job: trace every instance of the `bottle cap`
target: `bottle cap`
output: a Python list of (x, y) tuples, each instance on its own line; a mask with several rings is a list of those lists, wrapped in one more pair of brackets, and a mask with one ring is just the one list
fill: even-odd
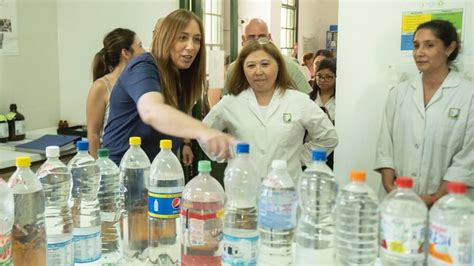
[(201, 172), (211, 172), (211, 162), (207, 160), (200, 160), (198, 163), (198, 171)]
[(282, 160), (273, 160), (271, 166), (272, 168), (279, 169), (286, 169), (287, 167), (286, 161)]
[(312, 160), (315, 161), (326, 161), (326, 151), (321, 149), (316, 149), (312, 151)]
[(31, 164), (31, 158), (28, 156), (20, 156), (16, 158), (16, 166), (19, 167), (29, 167)]
[(97, 150), (97, 156), (102, 158), (106, 157), (105, 158), (109, 156), (109, 150), (106, 148), (101, 148)]
[(76, 146), (78, 151), (88, 151), (89, 147), (89, 143), (86, 141), (77, 141)]
[(243, 154), (241, 153), (248, 154), (249, 152), (249, 144), (247, 143), (238, 143), (236, 146), (236, 153), (239, 154)]
[(11, 103), (13, 104), (10, 104), (10, 110), (16, 110), (17, 109), (17, 105), (15, 103)]
[(359, 170), (352, 170), (350, 173), (350, 180), (353, 181), (365, 182), (366, 178), (366, 174), (365, 171)]
[(172, 140), (168, 139), (164, 139), (160, 140), (160, 148), (163, 149), (171, 149), (172, 147)]
[(412, 188), (413, 186), (413, 179), (409, 177), (404, 176), (400, 176), (398, 177), (397, 177), (395, 182), (397, 186), (397, 187), (404, 188)]
[(132, 145), (141, 145), (141, 138), (136, 136), (132, 137), (130, 137), (129, 140), (129, 144)]
[(46, 157), (50, 158), (51, 157), (59, 157), (60, 151), (59, 147), (57, 146), (47, 146), (45, 150), (46, 150)]
[(465, 194), (467, 190), (467, 188), (465, 184), (461, 182), (449, 182), (448, 185), (448, 192), (450, 193), (461, 194)]

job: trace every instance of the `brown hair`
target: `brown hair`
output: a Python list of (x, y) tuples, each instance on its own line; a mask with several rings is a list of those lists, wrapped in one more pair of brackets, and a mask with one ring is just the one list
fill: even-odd
[(236, 96), (246, 89), (250, 86), (243, 69), (244, 62), (248, 55), (254, 52), (262, 50), (267, 53), (275, 59), (279, 67), (277, 77), (275, 82), (276, 86), (280, 88), (282, 93), (289, 88), (293, 89), (296, 88), (295, 84), (289, 75), (287, 71), (286, 64), (282, 55), (281, 54), (279, 49), (271, 42), (262, 43), (257, 39), (248, 42), (242, 49), (237, 58), (234, 69), (230, 74), (229, 83), (229, 93)]
[(308, 60), (312, 60), (314, 58), (314, 54), (312, 53), (306, 53), (303, 57), (302, 67), (303, 66), (304, 66), (306, 61)]
[[(178, 9), (166, 16), (163, 20), (158, 23), (152, 42), (151, 53), (156, 59), (160, 75), (161, 85), (161, 91), (167, 104), (178, 108), (180, 103), (184, 103), (184, 111), (189, 113), (196, 99), (201, 96), (201, 93), (204, 86), (205, 78), (205, 64), (206, 52), (204, 34), (204, 29), (201, 21), (195, 14), (188, 10), (182, 9)], [(189, 68), (180, 70), (173, 64), (170, 53), (179, 33), (185, 29), (192, 20), (196, 21), (201, 32), (200, 48), (193, 62)]]

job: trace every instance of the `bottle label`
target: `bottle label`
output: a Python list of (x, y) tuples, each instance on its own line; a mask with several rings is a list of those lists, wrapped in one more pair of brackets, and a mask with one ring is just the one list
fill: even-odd
[(149, 190), (148, 193), (148, 213), (150, 217), (165, 219), (173, 219), (179, 217), (180, 206), (182, 193), (155, 193)]
[(21, 121), (15, 121), (15, 135), (24, 135), (25, 133), (25, 131), (24, 120), (19, 120)]
[(382, 252), (407, 256), (414, 259), (422, 259), (424, 256), (423, 246), (426, 239), (426, 219), (420, 218), (400, 218), (389, 215), (381, 215), (381, 244)]
[(0, 138), (4, 138), (8, 137), (8, 124), (6, 123), (0, 123)]
[(469, 227), (452, 227), (441, 224), (430, 222), (429, 235), (429, 249), (428, 251), (430, 259), (450, 265), (471, 265), (471, 247), (472, 243), (471, 236), (471, 231)]
[(101, 244), (101, 229), (99, 225), (95, 227), (79, 228), (74, 228), (74, 259), (76, 263), (87, 263), (96, 261), (101, 258), (101, 253), (102, 249)]
[(13, 265), (12, 256), (12, 248), (11, 235), (11, 231), (5, 234), (1, 235), (0, 236), (0, 265), (5, 266), (9, 266)]
[(229, 265), (256, 265), (257, 259), (257, 250), (258, 236), (252, 237), (237, 237), (226, 234), (224, 234), (223, 239), (223, 253), (222, 258), (223, 262)]
[(184, 231), (185, 243), (190, 243), (191, 246), (219, 246), (220, 241), (222, 238), (222, 228), (223, 226), (221, 218), (222, 218), (224, 213), (224, 209), (220, 209), (216, 212), (206, 213), (207, 214), (194, 213), (189, 210), (181, 209), (181, 217), (182, 227)]
[(64, 238), (58, 238), (48, 237), (48, 245), (47, 257), (48, 265), (61, 265), (72, 266), (74, 265), (73, 252), (73, 239), (71, 236), (68, 240), (68, 237)]
[(267, 198), (269, 196), (260, 196), (258, 210), (258, 222), (262, 227), (274, 229), (279, 230), (284, 230), (291, 229), (295, 228), (296, 220), (296, 211), (297, 207), (296, 202), (296, 196), (294, 191), (271, 191), (271, 199)]

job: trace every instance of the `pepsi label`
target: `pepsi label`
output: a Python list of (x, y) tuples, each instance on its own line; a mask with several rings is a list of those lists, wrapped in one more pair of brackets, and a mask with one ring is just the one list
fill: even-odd
[(148, 212), (149, 216), (156, 218), (169, 219), (173, 219), (179, 217), (180, 206), (182, 193), (155, 193), (148, 191)]

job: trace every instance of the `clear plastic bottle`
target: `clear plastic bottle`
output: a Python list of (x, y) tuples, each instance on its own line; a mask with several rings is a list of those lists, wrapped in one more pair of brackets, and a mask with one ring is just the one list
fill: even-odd
[(260, 187), (260, 176), (256, 167), (249, 157), (249, 144), (245, 143), (238, 143), (236, 146), (236, 157), (228, 165), (225, 171), (224, 183), (226, 191), (226, 195), (227, 199), (224, 210), (223, 243), (223, 250), (222, 261), (223, 265), (256, 265), (257, 259), (258, 238), (257, 217), (256, 205), (258, 192)]
[(100, 204), (102, 250), (102, 257), (101, 261), (103, 265), (115, 265), (120, 262), (122, 256), (120, 223), (121, 221), (123, 205), (122, 196), (122, 186), (120, 178), (120, 171), (117, 165), (109, 159), (109, 150), (104, 148), (97, 150), (97, 158), (96, 162), (100, 170), (100, 186), (98, 194), (98, 199)]
[(70, 204), (72, 184), (72, 176), (69, 170), (66, 166), (59, 158), (59, 146), (48, 146), (46, 149), (46, 155), (47, 159), (37, 171), (36, 175), (42, 184), (46, 200), (46, 207), (45, 216), (47, 239), (48, 246), (47, 255), (47, 262), (49, 266), (62, 265), (66, 266), (74, 264), (73, 239), (73, 223)]
[(0, 177), (0, 265), (5, 266), (13, 266), (12, 253), (12, 240), (11, 236), (14, 219), (14, 200), (13, 195), (7, 183)]
[(87, 141), (77, 141), (77, 154), (69, 161), (68, 166), (73, 178), (73, 184), (72, 195), (73, 205), (72, 210), (74, 226), (73, 234), (74, 236), (74, 254), (75, 264), (97, 264), (101, 257), (101, 231), (100, 208), (97, 196), (100, 180), (100, 170), (93, 157), (89, 155), (88, 150), (89, 146)]
[(296, 190), (292, 179), (288, 173), (286, 162), (282, 160), (274, 160), (271, 165), (272, 169), (262, 183), (258, 200), (258, 222), (259, 236), (258, 265), (293, 265), (293, 255), (292, 246), (296, 222), (296, 213), (297, 201)]
[(296, 231), (296, 252), (295, 260), (297, 265), (332, 265), (335, 263), (334, 258), (334, 237), (335, 231), (332, 210), (334, 206), (337, 194), (337, 186), (333, 172), (326, 164), (326, 152), (323, 150), (313, 150), (312, 155), (313, 162), (305, 170), (299, 181), (298, 188), (299, 202), (302, 212)]
[(149, 258), (151, 263), (162, 265), (178, 265), (180, 256), (180, 245), (179, 236), (181, 235), (180, 228), (179, 213), (182, 194), (184, 187), (184, 172), (178, 159), (172, 151), (172, 141), (168, 139), (160, 140), (160, 151), (153, 161), (150, 170), (150, 178), (148, 194), (148, 208)]
[(223, 223), (222, 219), (224, 212), (225, 193), (221, 185), (210, 175), (211, 169), (211, 165), (210, 161), (203, 160), (198, 162), (198, 168), (199, 174), (187, 183), (183, 191), (181, 210), (181, 226), (182, 230), (181, 247), (181, 261), (182, 265), (221, 265), (222, 247)]
[(336, 230), (335, 243), (336, 258), (341, 265), (373, 265), (377, 257), (378, 247), (379, 209), (378, 198), (372, 189), (365, 183), (366, 175), (364, 171), (352, 171), (350, 175), (351, 182), (344, 187), (339, 193), (336, 199), (335, 216), (335, 226)]
[(21, 156), (16, 158), (16, 163), (17, 169), (8, 181), (8, 183), (14, 196), (14, 205), (15, 215), (12, 233), (13, 251), (12, 250), (13, 264), (16, 266), (30, 266), (33, 261), (36, 266), (43, 266), (47, 264), (47, 245), (44, 212), (45, 214), (45, 197), (42, 186), (30, 168), (31, 160), (29, 156)]
[(130, 137), (129, 140), (130, 147), (124, 155), (120, 163), (120, 175), (121, 181), (124, 187), (124, 208), (123, 217), (122, 236), (123, 254), (127, 264), (131, 264), (132, 261), (146, 261), (148, 257), (146, 252), (148, 245), (148, 205), (147, 203), (150, 162), (146, 154), (141, 148), (141, 137)]
[(466, 195), (467, 189), (465, 183), (453, 182), (448, 182), (448, 188), (449, 194), (438, 200), (431, 209), (429, 213), (429, 237), (428, 260), (428, 265), (439, 266), (449, 265), (470, 266), (472, 262), (471, 248), (473, 243), (471, 237), (474, 221), (472, 220), (471, 213), (474, 203), (469, 200)]
[(424, 249), (427, 232), (428, 209), (420, 197), (411, 189), (413, 186), (413, 180), (408, 177), (397, 177), (396, 182), (397, 188), (388, 194), (381, 203), (380, 228), (380, 241), (381, 245), (380, 252), (380, 256), (382, 264), (391, 266), (402, 265), (423, 265), (425, 260), (425, 254)]

